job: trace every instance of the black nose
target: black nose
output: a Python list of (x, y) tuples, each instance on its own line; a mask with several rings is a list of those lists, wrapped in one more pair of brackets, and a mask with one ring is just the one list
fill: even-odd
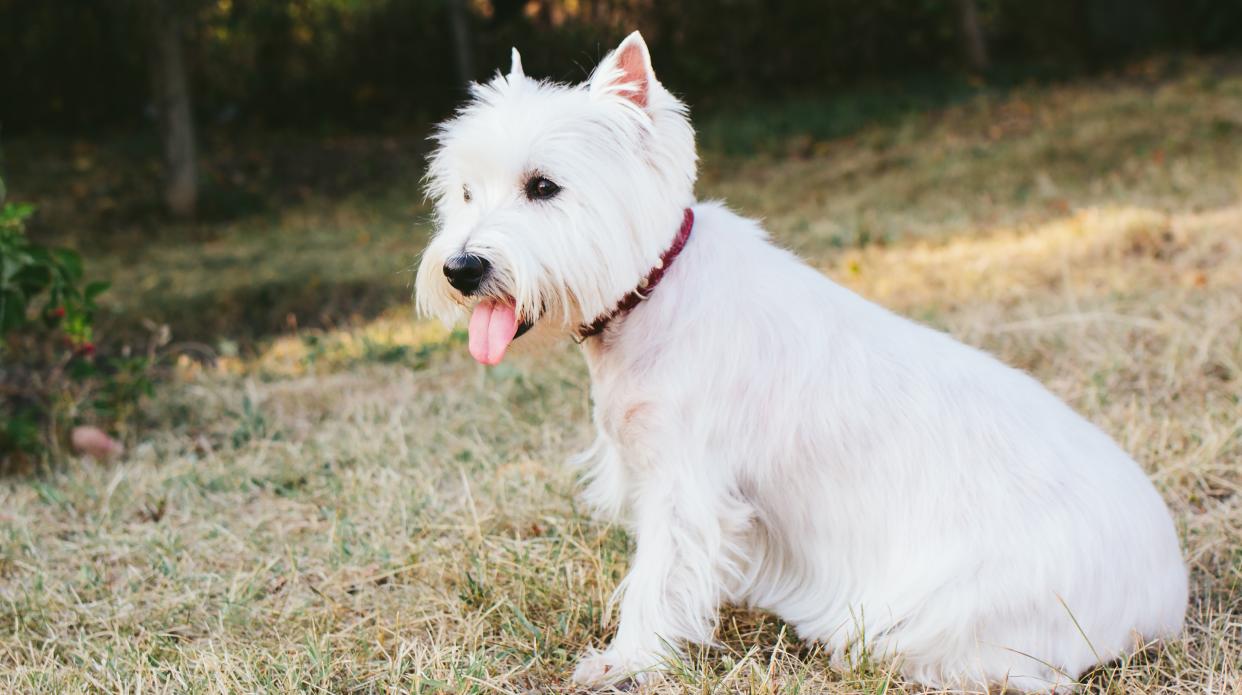
[(490, 269), (490, 263), (485, 259), (474, 254), (464, 253), (450, 257), (443, 266), (443, 271), (450, 284), (464, 295), (469, 296), (477, 290)]

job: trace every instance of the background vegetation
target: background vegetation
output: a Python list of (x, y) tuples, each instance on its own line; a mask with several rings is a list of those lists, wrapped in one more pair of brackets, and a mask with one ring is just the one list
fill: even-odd
[[(461, 99), (463, 79), (485, 77), (507, 61), (510, 46), (519, 45), (531, 73), (576, 82), (624, 35), (638, 26), (661, 61), (660, 76), (699, 107), (809, 92), (823, 94), (846, 86), (968, 68), (988, 70), (991, 77), (1062, 76), (1108, 67), (1157, 51), (1210, 51), (1242, 46), (1242, 4), (1232, 0), (1055, 0), (1033, 3), (1010, 0), (794, 0), (774, 3), (758, 0), (660, 2), (644, 0), (131, 0), (103, 3), (75, 0), (48, 3), (0, 0), (0, 46), (6, 46), (0, 80), (6, 86), (5, 127), (9, 134), (50, 131), (88, 133), (143, 127), (151, 118), (151, 78), (158, 34), (167, 28), (152, 16), (159, 5), (177, 14), (197, 120), (203, 124), (266, 128), (351, 129), (404, 128), (442, 116)], [(984, 43), (983, 60), (972, 56), (962, 29), (963, 7), (971, 8)]]
[[(464, 76), (487, 77), (517, 44), (530, 74), (575, 81), (635, 25), (649, 38), (660, 78), (691, 103), (701, 148), (700, 197), (723, 197), (839, 282), (1031, 372), (1132, 451), (1173, 508), (1192, 571), (1193, 600), (1184, 637), (1087, 676), (1093, 692), (1242, 693), (1242, 185), (1242, 2), (1199, 0), (688, 2), (556, 0), (121, 0), (109, 3), (0, 1), (0, 164), (9, 203), (0, 221), (4, 267), (41, 266), (20, 320), (4, 317), (4, 437), (30, 419), (38, 453), (0, 477), (0, 689), (21, 692), (562, 692), (578, 652), (605, 643), (616, 625), (607, 600), (625, 570), (629, 539), (579, 514), (573, 476), (560, 462), (588, 440), (586, 376), (573, 346), (548, 334), (524, 338), (504, 366), (487, 371), (468, 360), (462, 335), (411, 316), (411, 269), (430, 229), (420, 187), (428, 126), (462, 99)], [(772, 616), (735, 610), (722, 623), (722, 648), (699, 651), (654, 689), (661, 692), (914, 692), (880, 663), (838, 673)], [(71, 428), (96, 426), (126, 451), (74, 455)], [(77, 295), (53, 302), (52, 277)], [(81, 382), (56, 368), (80, 364)]]

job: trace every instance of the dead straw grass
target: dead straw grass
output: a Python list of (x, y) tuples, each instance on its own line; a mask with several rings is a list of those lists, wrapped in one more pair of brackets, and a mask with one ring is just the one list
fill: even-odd
[[(629, 541), (622, 532), (585, 520), (574, 501), (575, 482), (560, 462), (588, 437), (586, 378), (572, 346), (558, 345), (487, 371), (470, 362), (459, 337), (410, 321), (404, 310), (356, 330), (283, 339), (256, 361), (226, 361), (212, 371), (186, 365), (182, 381), (160, 396), (160, 426), (116, 465), (79, 464), (46, 478), (6, 480), (0, 487), (0, 689), (13, 692), (570, 692), (566, 678), (579, 651), (606, 642), (616, 623), (606, 601), (625, 570)], [(1090, 675), (1091, 690), (1112, 693), (1240, 693), (1242, 683), (1242, 208), (1235, 202), (1198, 211), (1166, 205), (1081, 208), (1040, 224), (1014, 223), (815, 256), (826, 272), (875, 300), (951, 332), (1036, 375), (1136, 456), (1173, 508), (1193, 573), (1192, 604), (1184, 637)], [(825, 659), (770, 616), (731, 610), (721, 623), (722, 649), (699, 651), (656, 686), (654, 692), (849, 693), (915, 692), (881, 664), (863, 664), (849, 673), (832, 673)], [(775, 221), (789, 239), (797, 224)], [(770, 176), (784, 176), (783, 163), (773, 162)]]

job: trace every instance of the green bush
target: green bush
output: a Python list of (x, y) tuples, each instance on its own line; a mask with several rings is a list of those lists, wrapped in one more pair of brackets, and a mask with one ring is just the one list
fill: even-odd
[(97, 356), (93, 329), (97, 298), (109, 287), (105, 282), (84, 283), (82, 258), (72, 250), (46, 248), (30, 241), (24, 233), (24, 222), (35, 210), (28, 204), (6, 203), (0, 210), (0, 417), (0, 470), (6, 472), (22, 465), (55, 460), (65, 450), (74, 426), (91, 425), (112, 429), (124, 426), (135, 414), (140, 400), (151, 391), (150, 356)]

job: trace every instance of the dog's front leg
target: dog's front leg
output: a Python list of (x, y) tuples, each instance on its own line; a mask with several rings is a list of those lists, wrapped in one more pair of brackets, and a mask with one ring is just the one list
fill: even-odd
[(725, 582), (740, 574), (729, 550), (736, 547), (734, 537), (748, 522), (749, 514), (726, 494), (715, 494), (700, 481), (662, 476), (657, 480), (647, 480), (636, 492), (632, 527), (638, 546), (629, 572), (618, 590), (621, 595), (619, 624), (615, 638), (605, 651), (587, 653), (574, 671), (574, 681), (587, 685), (606, 685), (630, 678), (642, 682), (647, 672), (660, 669), (688, 642), (705, 643), (712, 641), (719, 604), (726, 591)]
[(595, 440), (589, 448), (571, 457), (568, 462), (570, 467), (580, 471), (585, 486), (580, 497), (595, 518), (611, 523), (623, 520), (630, 496), (630, 484), (625, 465), (616, 446), (601, 428)]

